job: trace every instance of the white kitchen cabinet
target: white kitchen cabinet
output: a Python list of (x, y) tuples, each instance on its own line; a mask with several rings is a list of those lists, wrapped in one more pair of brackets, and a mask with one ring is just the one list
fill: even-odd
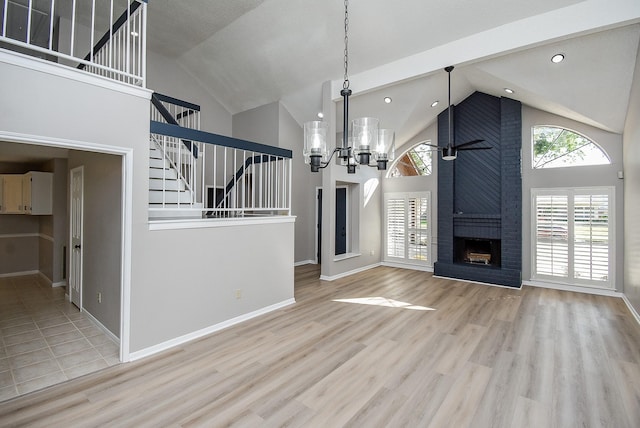
[(2, 190), (0, 191), (1, 195), (0, 200), (0, 213), (5, 214), (24, 214), (22, 193), (23, 175), (21, 174), (2, 174), (0, 178)]
[(31, 171), (23, 175), (22, 188), (22, 203), (25, 214), (36, 215), (52, 215), (52, 198), (53, 174), (48, 172)]

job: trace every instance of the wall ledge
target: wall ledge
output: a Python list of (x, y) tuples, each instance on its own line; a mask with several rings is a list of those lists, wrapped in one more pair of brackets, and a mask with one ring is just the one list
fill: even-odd
[(149, 230), (170, 230), (189, 229), (212, 228), (223, 227), (242, 226), (270, 224), (295, 223), (296, 216), (275, 216), (273, 217), (265, 217), (225, 219), (187, 219), (159, 220), (149, 221)]
[(51, 75), (76, 81), (114, 91), (147, 99), (151, 99), (152, 90), (135, 86), (120, 82), (80, 70), (16, 52), (4, 49), (0, 49), (0, 63), (4, 63), (19, 67), (44, 73)]

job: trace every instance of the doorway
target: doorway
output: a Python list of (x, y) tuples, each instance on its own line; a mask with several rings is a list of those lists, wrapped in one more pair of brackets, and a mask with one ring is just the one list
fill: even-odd
[[(105, 332), (116, 344), (113, 353), (100, 355), (107, 365), (129, 361), (130, 290), (131, 272), (131, 242), (133, 191), (133, 149), (124, 147), (101, 145), (98, 151), (93, 143), (9, 133), (0, 132), (0, 153), (11, 157), (12, 162), (27, 162), (22, 157), (32, 162), (54, 162), (56, 166), (64, 160), (64, 172), (58, 181), (54, 180), (54, 215), (49, 218), (43, 217), (47, 230), (52, 230), (51, 224), (64, 224), (62, 234), (45, 238), (45, 242), (63, 249), (64, 255), (43, 266), (65, 264), (61, 271), (66, 281), (60, 284), (55, 281), (56, 289), (47, 284), (43, 291), (56, 297), (60, 294), (71, 310), (64, 312), (64, 305), (55, 298), (56, 310), (63, 310), (54, 320), (42, 317), (29, 324), (34, 329), (40, 329), (44, 340), (59, 333), (55, 339), (70, 338), (71, 333), (53, 323), (60, 322), (78, 324), (73, 332), (88, 336), (104, 331), (92, 326), (95, 322), (93, 306), (100, 305), (108, 311), (113, 333)], [(110, 287), (116, 294), (107, 295), (109, 291), (102, 290), (87, 292), (87, 276), (83, 274), (90, 267), (89, 277), (98, 278), (111, 277)], [(105, 270), (104, 253), (96, 253), (95, 248), (102, 248), (105, 240), (110, 240), (108, 258), (119, 263), (116, 270)], [(32, 281), (35, 287), (41, 287), (43, 275), (10, 278), (5, 281)], [(72, 203), (82, 208), (74, 220), (78, 234), (73, 234), (72, 215)], [(98, 351), (106, 342), (94, 340), (82, 344), (90, 343), (92, 349)], [(71, 277), (76, 274), (76, 294), (71, 291)], [(70, 376), (67, 371), (74, 369), (74, 375), (81, 375), (80, 369), (65, 367), (65, 375)], [(75, 178), (77, 195), (72, 197), (72, 182)], [(56, 217), (56, 206), (63, 207), (64, 213)], [(94, 250), (87, 252), (87, 243), (95, 242)], [(87, 229), (86, 218), (92, 218), (93, 226)], [(64, 298), (64, 288), (57, 285), (67, 285), (68, 298)], [(72, 262), (73, 250), (79, 250), (76, 254), (77, 260)], [(83, 309), (83, 313), (74, 312), (76, 306)], [(100, 316), (99, 323), (106, 325), (105, 318)], [(49, 328), (60, 328), (61, 332), (45, 330)], [(77, 267), (75, 273), (66, 268), (71, 266)], [(90, 282), (101, 285), (102, 280)], [(16, 384), (17, 392), (22, 393), (20, 387)], [(117, 222), (118, 228), (110, 227)], [(83, 165), (89, 168), (74, 168)], [(53, 343), (47, 346), (55, 346), (59, 344)], [(42, 326), (40, 321), (48, 323)], [(91, 187), (87, 188), (88, 179)]]
[(335, 230), (335, 256), (347, 253), (348, 232), (347, 227), (347, 186), (341, 186), (336, 188), (336, 206), (335, 219), (336, 223)]

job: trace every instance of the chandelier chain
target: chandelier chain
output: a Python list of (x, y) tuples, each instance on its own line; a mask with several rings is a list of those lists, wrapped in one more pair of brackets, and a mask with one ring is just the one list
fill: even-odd
[(348, 89), (350, 84), (348, 74), (348, 26), (349, 22), (348, 15), (348, 0), (345, 0), (344, 3), (345, 8), (344, 29), (344, 76), (343, 89)]

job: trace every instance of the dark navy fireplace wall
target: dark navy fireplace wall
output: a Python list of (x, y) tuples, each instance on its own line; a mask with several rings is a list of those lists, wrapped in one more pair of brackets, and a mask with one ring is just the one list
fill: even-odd
[[(521, 126), (521, 102), (506, 98), (497, 98), (477, 91), (454, 108), (454, 140), (459, 143), (475, 139), (485, 139), (476, 146), (491, 146), (492, 150), (462, 151), (454, 161), (438, 160), (438, 260), (434, 265), (434, 274), (440, 276), (517, 287), (521, 286), (522, 252), (521, 221), (522, 217), (521, 150), (522, 143)], [(501, 250), (500, 265), (496, 266), (456, 262), (454, 244), (455, 238), (499, 240)], [(448, 139), (448, 115), (446, 110), (438, 116), (438, 145), (445, 146)]]

